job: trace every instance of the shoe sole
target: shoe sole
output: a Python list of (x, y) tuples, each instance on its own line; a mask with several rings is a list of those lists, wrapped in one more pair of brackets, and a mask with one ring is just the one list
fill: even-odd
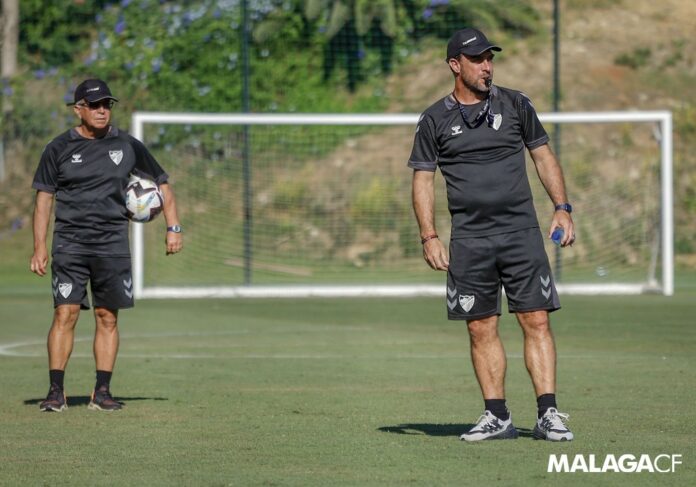
[(542, 440), (556, 442), (566, 442), (571, 441), (574, 439), (572, 438), (567, 438), (563, 437), (558, 439), (555, 439), (549, 438), (547, 434), (540, 430), (535, 426), (534, 430), (533, 431), (533, 438), (536, 440)]
[(516, 439), (520, 436), (518, 432), (514, 426), (510, 425), (507, 429), (497, 435), (484, 438), (476, 439), (467, 439), (466, 437), (460, 436), (460, 440), (467, 442), (476, 442), (494, 440), (499, 440)]
[(67, 405), (63, 404), (61, 407), (57, 408), (50, 406), (46, 406), (40, 409), (41, 412), (61, 412), (66, 409), (67, 409)]
[(97, 404), (96, 403), (90, 402), (87, 407), (90, 410), (100, 411), (107, 412), (112, 412), (121, 410), (123, 408), (112, 408), (114, 409), (103, 408)]

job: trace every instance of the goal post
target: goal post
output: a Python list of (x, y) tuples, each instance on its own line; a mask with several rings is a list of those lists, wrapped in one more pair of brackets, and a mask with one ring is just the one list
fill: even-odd
[[(138, 298), (384, 296), (445, 295), (444, 275), (430, 271), (421, 258), (417, 226), (410, 207), (410, 173), (406, 164), (419, 114), (223, 114), (134, 112), (131, 127), (133, 135), (147, 145), (172, 178), (185, 234), (185, 251), (165, 261), (161, 247), (162, 227), (156, 223), (131, 225), (134, 291)], [(559, 252), (563, 273), (560, 294), (632, 294), (655, 292), (670, 296), (674, 293), (672, 146), (672, 117), (669, 111), (610, 112), (542, 113), (538, 116), (544, 124), (564, 124), (561, 161), (575, 210), (578, 243)], [(529, 161), (528, 172), (543, 233), (548, 228), (550, 203)], [(442, 179), (438, 179), (437, 223), (444, 240), (449, 237), (449, 223)], [(240, 170), (246, 161), (251, 174)]]

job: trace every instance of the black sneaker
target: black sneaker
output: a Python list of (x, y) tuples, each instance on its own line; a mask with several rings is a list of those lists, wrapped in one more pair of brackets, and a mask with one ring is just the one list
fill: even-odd
[(108, 387), (102, 387), (98, 390), (93, 390), (90, 403), (88, 405), (88, 409), (104, 411), (114, 411), (122, 409), (122, 404), (119, 402), (113, 399)]
[(48, 394), (45, 400), (40, 403), (40, 411), (52, 412), (60, 412), (67, 408), (66, 398), (63, 389), (53, 384), (50, 387)]

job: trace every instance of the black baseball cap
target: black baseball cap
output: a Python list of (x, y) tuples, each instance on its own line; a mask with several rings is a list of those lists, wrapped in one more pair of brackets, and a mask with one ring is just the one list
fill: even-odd
[(486, 36), (479, 30), (472, 28), (465, 28), (454, 33), (450, 39), (447, 46), (447, 56), (446, 63), (452, 58), (457, 58), (461, 53), (470, 56), (477, 56), (488, 50), (503, 51), (500, 47), (490, 43)]
[(107, 84), (103, 80), (97, 79), (87, 79), (77, 86), (74, 93), (74, 102), (67, 104), (69, 105), (73, 105), (84, 99), (88, 102), (94, 102), (106, 99), (110, 99), (118, 102), (118, 99), (113, 96)]

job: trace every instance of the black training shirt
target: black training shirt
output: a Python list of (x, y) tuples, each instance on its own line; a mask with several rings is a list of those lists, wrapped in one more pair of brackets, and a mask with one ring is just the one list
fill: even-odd
[(33, 189), (55, 194), (55, 222), (52, 253), (110, 256), (130, 256), (128, 236), (128, 221), (125, 205), (125, 192), (131, 173), (154, 180), (158, 184), (166, 183), (168, 176), (142, 143), (128, 134), (113, 127), (104, 138), (92, 139), (84, 138), (73, 128), (55, 138), (44, 148), (32, 185)]
[(485, 102), (463, 106), (468, 114), (467, 124), (457, 102), (451, 94), (438, 101), (423, 112), (418, 122), (413, 148), (407, 165), (416, 170), (435, 171), (438, 165), (446, 182), (449, 209), (452, 216), (452, 238), (475, 237), (505, 233), (539, 226), (526, 173), (525, 148), (533, 149), (547, 143), (549, 139), (529, 99), (521, 92), (493, 85), (491, 88), (489, 110), (478, 116), (485, 106)]

